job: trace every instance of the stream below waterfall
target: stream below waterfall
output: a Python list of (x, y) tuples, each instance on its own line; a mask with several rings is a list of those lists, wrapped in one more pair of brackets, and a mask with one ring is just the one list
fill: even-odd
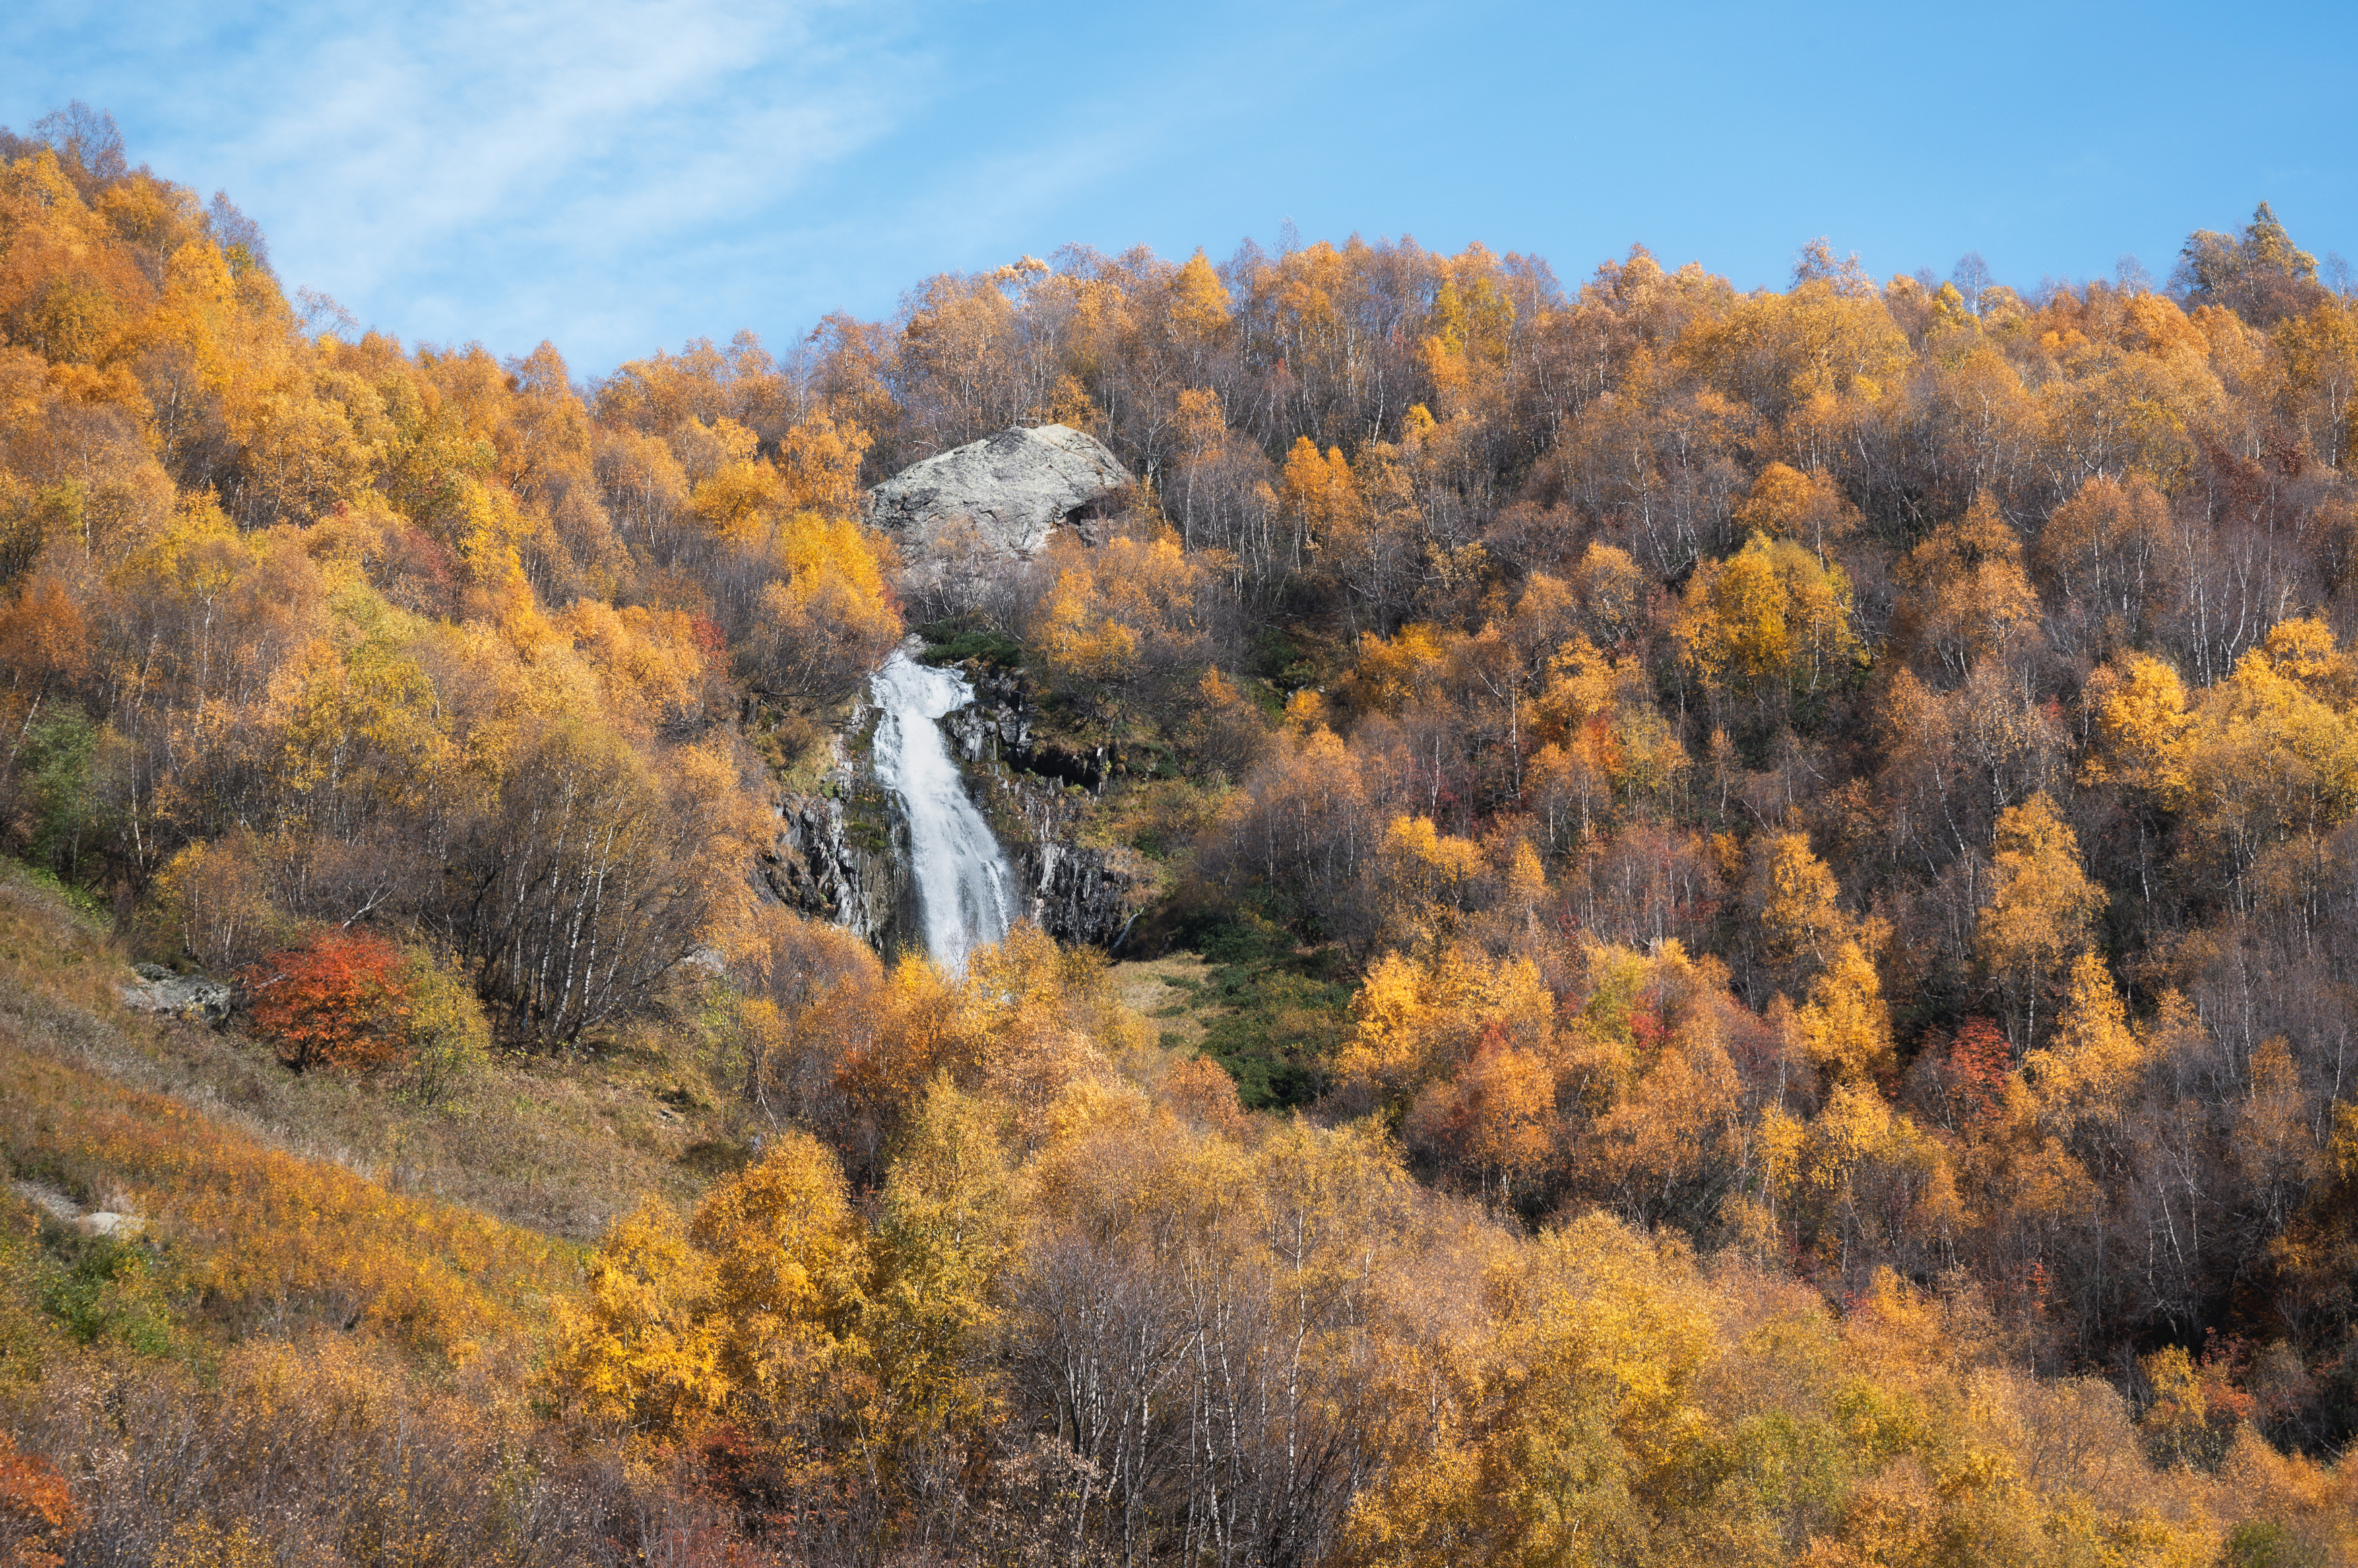
[(1013, 875), (1000, 844), (968, 794), (938, 720), (974, 700), (973, 687), (956, 671), (923, 665), (897, 652), (870, 680), (873, 697), (882, 713), (872, 745), (877, 775), (902, 801), (909, 829), (912, 873), (927, 953), (951, 973), (963, 973), (967, 957), (975, 947), (999, 943), (1008, 931), (1014, 902)]

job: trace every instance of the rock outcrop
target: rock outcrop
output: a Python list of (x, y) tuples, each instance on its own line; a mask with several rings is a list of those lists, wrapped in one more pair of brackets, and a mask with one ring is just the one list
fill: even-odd
[(146, 1230), (146, 1222), (143, 1217), (128, 1213), (101, 1210), (83, 1215), (75, 1222), (76, 1227), (85, 1236), (114, 1238), (126, 1240), (140, 1236)]
[(144, 1234), (147, 1224), (144, 1217), (134, 1213), (113, 1210), (85, 1211), (67, 1192), (44, 1183), (17, 1179), (7, 1184), (18, 1196), (48, 1212), (52, 1217), (87, 1236), (116, 1238), (126, 1241)]
[(954, 751), (968, 763), (969, 787), (1008, 852), (1029, 905), (1028, 915), (1060, 941), (1117, 948), (1134, 920), (1157, 894), (1157, 879), (1141, 856), (1127, 848), (1082, 845), (1077, 841), (1086, 792), (1103, 783), (1105, 759), (1036, 744), (1030, 713), (1019, 681), (986, 675), (976, 679), (976, 702), (945, 719)]
[(842, 776), (829, 782), (830, 795), (786, 796), (778, 806), (780, 830), (770, 852), (763, 857), (762, 876), (772, 893), (793, 909), (844, 926), (890, 957), (923, 929), (915, 909), (905, 822), (889, 791), (861, 790), (853, 779)]
[(1041, 741), (1034, 733), (1033, 711), (1020, 677), (987, 670), (969, 676), (977, 695), (971, 706), (949, 714), (944, 720), (954, 750), (969, 764), (1001, 763), (1055, 784), (1097, 791), (1106, 780), (1108, 762), (1103, 748), (1074, 749)]
[(1119, 950), (1133, 922), (1153, 901), (1158, 888), (1151, 869), (1132, 849), (1078, 845), (1071, 840), (1069, 827), (1054, 826), (1061, 814), (1054, 809), (1061, 791), (1031, 776), (995, 779), (993, 785), (1021, 816), (1042, 818), (1045, 830), (1015, 840), (1008, 845), (1022, 887), (1031, 901), (1030, 917), (1060, 941)]
[(1092, 437), (1060, 424), (1009, 429), (915, 463), (870, 490), (867, 504), (871, 524), (899, 535), (911, 555), (928, 555), (950, 545), (949, 532), (970, 525), (976, 544), (990, 555), (1028, 557), (1044, 546), (1052, 531), (1066, 517), (1131, 482), (1131, 476), (1114, 454)]
[(157, 964), (136, 965), (137, 982), (122, 987), (120, 993), (124, 1004), (136, 1011), (185, 1018), (220, 1028), (231, 1014), (232, 990), (227, 984), (196, 976), (181, 976)]

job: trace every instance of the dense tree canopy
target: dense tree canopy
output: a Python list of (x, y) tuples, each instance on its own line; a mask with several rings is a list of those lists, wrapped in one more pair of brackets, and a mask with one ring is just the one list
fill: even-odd
[[(1538, 258), (1357, 239), (1184, 260), (1077, 250), (914, 285), (892, 321), (829, 318), (783, 360), (745, 333), (576, 380), (558, 353), (396, 342), (282, 285), (251, 222), (126, 161), (110, 121), (81, 108), (0, 143), (0, 818), (10, 850), (104, 900), (142, 956), (241, 978), (243, 1021), (310, 1076), (360, 1074), (438, 1105), (494, 1044), (545, 1064), (671, 1035), (708, 1047), (733, 1148), (688, 1208), (656, 1195), (619, 1217), (529, 1330), (482, 1306), (533, 1404), (444, 1422), (451, 1452), (615, 1452), (634, 1467), (599, 1496), (684, 1498), (665, 1560), (1295, 1563), (2342, 1563), (2358, 1545), (2358, 314), (2264, 206), (2237, 234), (2194, 233), (2175, 279), (2005, 287), (1978, 265), (1879, 282), (1817, 242), (1783, 288), (1749, 291), (1636, 248), (1569, 288)], [(1016, 676), (1047, 747), (1105, 759), (1088, 791), (1054, 792), (1069, 838), (1150, 866), (1156, 902), (1120, 956), (1201, 953), (1202, 1039), (1157, 1033), (1117, 998), (1103, 960), (1023, 926), (956, 978), (756, 895), (780, 803), (859, 765), (852, 698), (908, 631)], [(144, 1356), (196, 1312), (233, 1338), (272, 1310), (349, 1330), (404, 1291), (237, 1274), (222, 1227), (327, 1224), (246, 1212), (268, 1160), (228, 1143), (178, 1167), (55, 1065), (40, 1081), (81, 1120), (5, 1114), (12, 1169), (85, 1173), (102, 1148), (196, 1251), (105, 1257), (43, 1312)], [(863, 486), (957, 442), (1055, 420), (1106, 440), (1138, 482), (1027, 563), (958, 551), (913, 566), (861, 516)], [(115, 1451), (95, 1388), (5, 1370), (19, 1439), (0, 1435), (0, 1551), (92, 1563)], [(329, 1356), (318, 1380), (243, 1348), (168, 1397), (352, 1378), (439, 1401), (430, 1378)], [(465, 1282), (408, 1311), (405, 1354), (475, 1355)], [(247, 1561), (219, 1477), (210, 1513), (135, 1561)]]

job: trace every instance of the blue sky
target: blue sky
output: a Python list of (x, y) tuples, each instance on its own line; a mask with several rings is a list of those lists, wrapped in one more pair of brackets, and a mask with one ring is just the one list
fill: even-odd
[(2358, 10), (2316, 5), (1694, 6), (1208, 3), (1191, 6), (1003, 4), (720, 5), (714, 0), (166, 5), (20, 0), (0, 11), (0, 121), (17, 129), (72, 97), (114, 112), (135, 164), (234, 201), (265, 228), (279, 273), (408, 341), (480, 341), (505, 355), (552, 338), (584, 375), (654, 349), (750, 327), (784, 350), (830, 308), (885, 317), (916, 279), (1080, 243), (1226, 256), (1241, 238), (1401, 236), (1452, 251), (1470, 241), (1545, 255), (1568, 285), (1635, 241), (1754, 286), (1781, 284), (1801, 243), (1823, 233), (1883, 276), (1981, 253), (2002, 282), (2104, 276), (2127, 254), (2162, 277), (2190, 228), (2233, 228), (2265, 197), (2305, 247), (2358, 257)]

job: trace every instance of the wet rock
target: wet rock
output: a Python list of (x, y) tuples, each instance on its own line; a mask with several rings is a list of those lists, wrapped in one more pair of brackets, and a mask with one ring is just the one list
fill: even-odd
[(1005, 847), (1031, 906), (1026, 914), (1062, 941), (1115, 947), (1156, 893), (1159, 879), (1134, 851), (1080, 845), (1076, 840), (1087, 801), (1072, 793), (1101, 790), (1109, 770), (1104, 749), (1076, 750), (1040, 742), (1021, 678), (995, 671), (973, 675), (976, 702), (945, 719), (954, 750), (968, 765), (969, 784)]
[(868, 792), (836, 785), (854, 798), (848, 803), (843, 795), (787, 796), (778, 804), (779, 834), (760, 869), (766, 887), (783, 903), (803, 914), (838, 924), (890, 956), (920, 929), (915, 914), (914, 884), (910, 876), (906, 827), (888, 793), (875, 790), (873, 799), (862, 798)]
[(143, 964), (136, 967), (137, 982), (120, 988), (121, 1000), (134, 1010), (160, 1015), (182, 1017), (218, 1028), (227, 1022), (233, 996), (229, 985), (198, 976), (181, 976), (159, 965)]
[(969, 672), (968, 677), (977, 696), (970, 705), (947, 715), (943, 722), (954, 752), (966, 762), (1011, 761), (1028, 754), (1032, 743), (1033, 721), (1019, 679), (1010, 675), (987, 669)]
[(970, 775), (970, 785), (1005, 848), (1029, 907), (1024, 914), (1059, 940), (1116, 949), (1134, 921), (1157, 895), (1159, 882), (1152, 869), (1133, 849), (1082, 845), (1077, 839), (1087, 805), (1087, 793), (1052, 778), (1000, 766)]
[(1059, 785), (1071, 785), (1095, 792), (1102, 787), (1109, 771), (1104, 748), (1077, 750), (1036, 741), (1032, 712), (1020, 678), (993, 671), (970, 677), (978, 694), (972, 706), (949, 715), (944, 721), (955, 751), (968, 763), (1002, 763)]
[(1049, 842), (1029, 845), (1018, 858), (1033, 902), (1033, 918), (1049, 933), (1066, 942), (1085, 943), (1117, 951), (1137, 918), (1152, 902), (1156, 890), (1154, 881), (1130, 851)]

